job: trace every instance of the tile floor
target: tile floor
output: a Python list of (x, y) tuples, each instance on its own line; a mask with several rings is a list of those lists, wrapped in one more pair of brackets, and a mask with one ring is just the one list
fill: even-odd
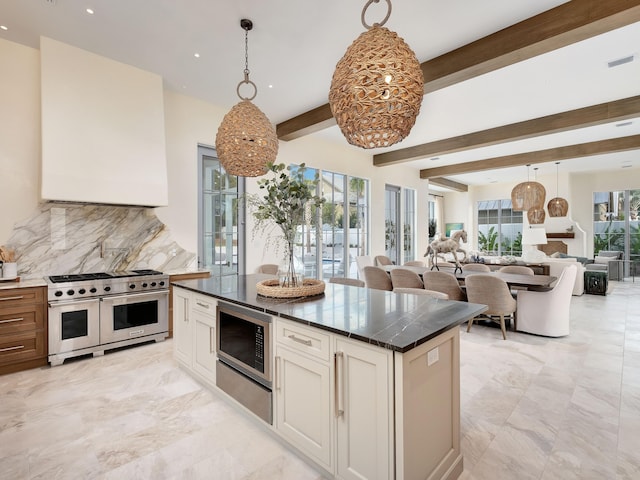
[[(314, 480), (322, 476), (292, 453), (264, 429), (237, 412), (180, 370), (172, 359), (171, 340), (68, 363), (60, 367), (36, 369), (0, 377), (0, 479), (186, 479), (251, 480), (267, 479)], [(509, 332), (505, 342), (496, 328), (477, 326), (468, 334), (461, 328), (461, 431), (465, 470), (460, 480), (565, 479), (639, 479), (640, 473), (640, 282), (613, 282), (610, 295), (572, 297), (572, 335), (559, 340)]]

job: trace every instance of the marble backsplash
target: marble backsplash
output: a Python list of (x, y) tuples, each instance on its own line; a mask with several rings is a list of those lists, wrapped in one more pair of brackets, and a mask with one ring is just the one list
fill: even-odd
[(196, 269), (197, 255), (181, 248), (171, 237), (169, 230), (157, 217), (153, 208), (55, 203), (43, 203), (31, 217), (15, 225), (12, 233), (5, 246), (15, 249), (19, 275), (24, 279), (60, 274), (72, 274), (103, 271), (117, 271), (139, 269), (153, 269), (165, 272), (170, 271)]

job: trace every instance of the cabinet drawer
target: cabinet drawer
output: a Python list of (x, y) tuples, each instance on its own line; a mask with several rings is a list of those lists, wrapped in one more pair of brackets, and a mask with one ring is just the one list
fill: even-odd
[(41, 303), (44, 299), (44, 293), (47, 288), (36, 287), (31, 288), (24, 288), (6, 289), (0, 290), (0, 311), (5, 307), (26, 304)]
[(306, 327), (296, 323), (278, 319), (276, 330), (276, 342), (298, 351), (303, 352), (328, 362), (330, 358), (330, 336), (317, 329)]
[(35, 332), (23, 333), (11, 335), (6, 335), (0, 336), (0, 367), (8, 364), (40, 358), (46, 356), (44, 330), (40, 330)]
[(40, 305), (28, 305), (26, 306), (19, 306), (4, 308), (0, 308), (0, 335), (14, 334), (24, 332), (32, 332), (36, 330), (44, 328), (44, 320), (43, 307)]
[(216, 312), (216, 306), (217, 302), (214, 298), (202, 295), (196, 294), (192, 294), (192, 306), (193, 310), (197, 311), (214, 316), (215, 318)]

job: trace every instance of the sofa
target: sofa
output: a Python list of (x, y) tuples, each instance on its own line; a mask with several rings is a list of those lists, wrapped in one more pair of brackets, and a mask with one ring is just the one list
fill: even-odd
[(623, 252), (619, 251), (600, 251), (594, 258), (593, 263), (587, 265), (586, 268), (590, 271), (606, 271), (608, 280), (612, 280), (616, 281), (623, 280), (624, 275), (622, 258)]

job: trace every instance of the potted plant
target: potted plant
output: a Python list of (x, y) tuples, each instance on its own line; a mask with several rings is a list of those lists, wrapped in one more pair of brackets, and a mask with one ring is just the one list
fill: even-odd
[[(317, 172), (313, 178), (308, 178), (307, 170), (304, 163), (298, 166), (268, 163), (266, 172), (274, 175), (260, 179), (257, 183), (260, 189), (264, 191), (264, 196), (255, 195), (249, 197), (249, 202), (255, 222), (253, 235), (261, 234), (266, 240), (266, 247), (271, 246), (274, 240), (277, 251), (284, 247), (285, 255), (281, 287), (300, 287), (302, 277), (295, 272), (294, 251), (297, 227), (305, 223), (305, 217), (309, 215), (324, 203), (324, 199), (316, 194), (319, 177)], [(272, 234), (275, 229), (278, 235)]]

